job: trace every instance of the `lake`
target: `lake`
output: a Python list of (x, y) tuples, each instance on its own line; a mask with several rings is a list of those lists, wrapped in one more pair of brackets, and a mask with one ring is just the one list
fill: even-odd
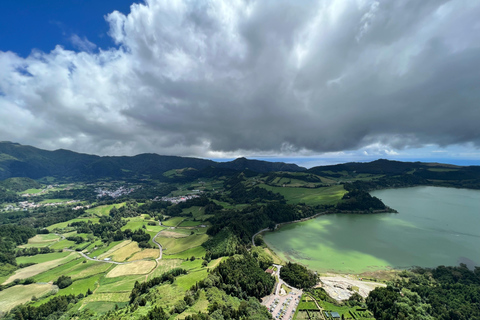
[(350, 273), (357, 273), (389, 268), (405, 268), (413, 266), (432, 267), (440, 265), (457, 265), (462, 262), (470, 266), (480, 265), (480, 190), (473, 190), (422, 186), (418, 187), (375, 191), (370, 194), (381, 199), (387, 205), (397, 210), (398, 214), (391, 213), (379, 214), (337, 214), (327, 215), (303, 222), (284, 226), (278, 231), (266, 233), (264, 237), (265, 242), (283, 259), (303, 264), (313, 270), (322, 272), (331, 271)]

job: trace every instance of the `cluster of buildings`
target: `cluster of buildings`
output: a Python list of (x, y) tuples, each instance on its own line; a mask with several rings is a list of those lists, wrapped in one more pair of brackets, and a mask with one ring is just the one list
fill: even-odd
[[(51, 206), (55, 207), (59, 205), (66, 205), (73, 204), (81, 201), (77, 200), (72, 200), (70, 201), (62, 202), (42, 203), (38, 203), (26, 201), (22, 201), (18, 203), (18, 206), (12, 205), (7, 205), (4, 209), (4, 211), (18, 211), (22, 210), (25, 211), (31, 209), (33, 209), (46, 206)], [(78, 210), (79, 207), (83, 208), (82, 206), (78, 206), (72, 209), (77, 210)]]
[(117, 189), (118, 190), (112, 191), (104, 189), (98, 188), (95, 190), (97, 193), (97, 197), (109, 196), (113, 198), (116, 198), (121, 196), (126, 195), (134, 191), (134, 188), (126, 188), (123, 186), (122, 186)]
[(170, 202), (174, 204), (177, 204), (181, 202), (184, 202), (191, 199), (197, 198), (201, 197), (200, 196), (196, 194), (193, 194), (189, 195), (174, 197), (163, 197), (159, 199), (157, 197), (152, 201), (163, 201)]

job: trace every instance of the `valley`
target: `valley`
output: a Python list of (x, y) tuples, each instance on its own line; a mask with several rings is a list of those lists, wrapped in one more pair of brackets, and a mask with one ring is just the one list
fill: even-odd
[[(399, 285), (400, 272), (387, 273), (390, 268), (418, 266), (434, 268), (439, 264), (456, 265), (460, 262), (473, 268), (477, 254), (471, 243), (460, 240), (469, 251), (463, 253), (454, 245), (450, 249), (462, 256), (451, 260), (431, 260), (425, 264), (391, 250), (402, 241), (391, 230), (427, 228), (411, 221), (401, 205), (407, 201), (393, 202), (385, 197), (392, 187), (432, 188), (436, 190), (453, 190), (434, 186), (454, 186), (475, 187), (479, 183), (475, 167), (455, 167), (445, 171), (443, 165), (398, 163), (380, 160), (373, 164), (351, 164), (305, 169), (242, 159), (234, 161), (236, 170), (226, 166), (197, 168), (188, 166), (188, 159), (183, 159), (184, 169), (169, 168), (159, 164), (161, 174), (136, 170), (131, 162), (121, 175), (94, 179), (90, 176), (67, 176), (64, 170), (56, 176), (41, 176), (35, 171), (30, 177), (25, 171), (16, 173), (5, 163), (1, 163), (13, 176), (0, 182), (0, 313), (7, 319), (43, 319), (49, 314), (56, 314), (55, 319), (216, 319), (220, 317), (238, 319), (246, 315), (257, 318), (306, 319), (332, 317), (337, 314), (353, 319), (371, 319), (375, 310), (368, 311), (368, 291), (353, 282), (368, 279), (384, 287), (385, 283)], [(264, 270), (279, 270), (290, 262), (297, 262), (317, 272), (314, 283), (299, 289), (272, 276)], [(339, 286), (323, 278), (326, 272), (355, 274), (350, 284), (343, 286), (341, 294), (333, 289)], [(279, 295), (263, 301), (269, 307), (278, 299), (273, 312), (261, 306), (260, 300), (273, 292)], [(462, 228), (468, 236), (476, 232), (466, 230), (479, 219), (473, 214)], [(420, 215), (424, 222), (444, 233), (430, 221), (440, 216)], [(458, 193), (459, 203), (450, 204), (456, 209), (466, 205), (465, 197)], [(428, 234), (427, 238), (449, 251), (448, 245)], [(276, 307), (281, 299), (289, 307), (288, 315)], [(370, 235), (370, 242), (361, 242), (362, 235)], [(383, 250), (393, 256), (389, 258), (378, 253)], [(408, 270), (403, 279), (416, 276)], [(414, 242), (428, 241), (407, 236)], [(445, 219), (452, 213), (451, 209), (444, 213)], [(468, 171), (472, 179), (463, 179)], [(343, 298), (335, 301), (335, 292)], [(293, 312), (293, 301), (299, 305)], [(275, 171), (281, 167), (288, 171)], [(2, 158), (12, 161), (12, 156)]]

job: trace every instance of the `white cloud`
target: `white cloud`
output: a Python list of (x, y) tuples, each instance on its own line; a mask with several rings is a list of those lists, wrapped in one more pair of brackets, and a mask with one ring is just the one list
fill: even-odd
[(77, 34), (73, 34), (70, 38), (70, 41), (75, 48), (81, 51), (91, 52), (96, 49), (96, 45), (88, 40), (86, 37), (80, 38)]
[(97, 47), (87, 39), (74, 34), (70, 39), (80, 53), (58, 47), (50, 53), (35, 52), (25, 59), (10, 52), (0, 52), (0, 136), (5, 139), (47, 148), (68, 148), (84, 152), (104, 154), (132, 154), (143, 152), (220, 157), (254, 154), (307, 155), (345, 150), (364, 150), (367, 154), (396, 155), (402, 150), (430, 144), (442, 147), (470, 142), (473, 149), (480, 145), (480, 133), (478, 129), (480, 76), (473, 66), (480, 64), (480, 51), (474, 30), (480, 13), (480, 5), (475, 1), (358, 1), (357, 7), (342, 1), (226, 1), (214, 0), (206, 2), (148, 0), (144, 3), (133, 4), (128, 16), (116, 11), (105, 16), (110, 28), (109, 34), (120, 48), (94, 51)]

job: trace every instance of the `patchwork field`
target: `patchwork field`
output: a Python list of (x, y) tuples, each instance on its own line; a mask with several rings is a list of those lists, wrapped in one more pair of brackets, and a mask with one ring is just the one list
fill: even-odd
[(144, 249), (141, 251), (136, 253), (127, 260), (128, 261), (133, 261), (137, 260), (146, 259), (150, 258), (155, 259), (159, 257), (159, 250), (157, 249)]
[(112, 257), (115, 252), (132, 243), (132, 241), (130, 240), (124, 240), (126, 241), (122, 241), (117, 244), (109, 249), (105, 252), (99, 255), (98, 254), (98, 259), (100, 259), (100, 260), (108, 257)]
[(72, 252), (67, 256), (62, 258), (44, 262), (24, 268), (17, 270), (14, 275), (10, 276), (3, 284), (7, 284), (14, 281), (16, 279), (25, 279), (39, 274), (50, 269), (54, 268), (58, 266), (66, 263), (74, 259), (78, 258), (78, 254)]
[(156, 261), (150, 261), (147, 260), (143, 261), (139, 261), (126, 264), (122, 265), (118, 265), (111, 270), (106, 276), (107, 278), (111, 278), (129, 275), (133, 275), (146, 274), (150, 272), (156, 265)]
[(138, 243), (136, 242), (132, 242), (131, 240), (131, 242), (115, 251), (113, 253), (110, 257), (113, 259), (111, 260), (122, 262), (126, 260), (133, 255), (141, 251), (141, 248), (138, 247)]
[(16, 306), (26, 302), (30, 301), (33, 296), (39, 298), (55, 289), (57, 287), (50, 284), (29, 284), (31, 285), (20, 286), (16, 286), (0, 291), (0, 312), (6, 312)]

